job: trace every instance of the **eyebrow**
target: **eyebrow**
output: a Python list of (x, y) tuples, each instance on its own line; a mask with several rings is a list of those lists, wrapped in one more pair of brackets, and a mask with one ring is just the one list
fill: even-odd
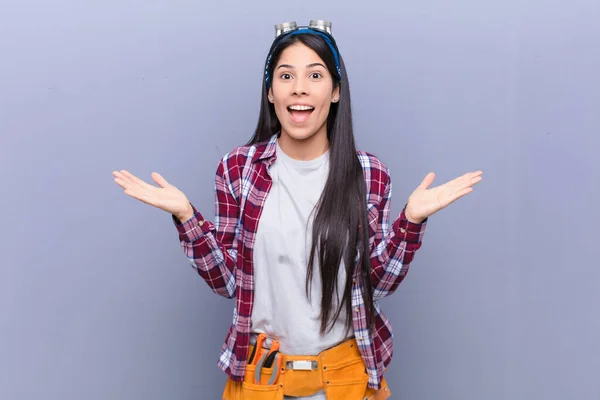
[[(312, 68), (316, 66), (320, 66), (326, 69), (324, 65), (320, 63), (316, 62), (318, 63), (312, 63), (307, 65), (306, 68)], [(281, 65), (276, 68), (278, 69), (283, 68), (294, 69), (296, 68), (292, 65), (286, 64), (281, 64)]]

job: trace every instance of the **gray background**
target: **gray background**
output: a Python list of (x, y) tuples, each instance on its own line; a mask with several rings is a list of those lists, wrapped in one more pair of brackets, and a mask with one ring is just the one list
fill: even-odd
[(340, 0), (327, 2), (244, 2), (36, 0), (0, 3), (0, 163), (2, 192), (0, 294), (0, 399), (219, 399), (226, 377), (215, 365), (232, 315), (232, 303), (213, 294), (186, 262), (168, 214), (128, 198), (112, 180), (111, 170), (125, 168), (146, 179), (156, 170), (181, 189), (208, 217), (213, 215), (213, 177), (220, 156), (249, 138), (257, 120), (262, 65), (273, 36), (273, 24), (289, 20), (330, 19), (349, 70), (358, 144), (387, 162), (394, 180), (394, 215), (429, 170), (437, 172), (436, 185), (475, 168), (485, 170), (485, 179), (473, 193), (432, 218), (424, 242), (404, 283), (383, 305), (395, 328), (396, 353), (387, 376), (396, 399), (600, 399), (600, 278), (598, 237), (600, 92), (600, 6), (591, 0), (556, 1), (552, 0), (369, 2), (369, 7)]

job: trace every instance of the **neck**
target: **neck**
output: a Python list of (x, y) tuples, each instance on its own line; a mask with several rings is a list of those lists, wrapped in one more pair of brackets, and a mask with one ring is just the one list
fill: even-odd
[(322, 129), (309, 137), (304, 139), (298, 139), (293, 137), (282, 129), (279, 141), (279, 145), (284, 152), (290, 157), (297, 160), (306, 161), (315, 159), (324, 154), (328, 150), (329, 146), (326, 129)]

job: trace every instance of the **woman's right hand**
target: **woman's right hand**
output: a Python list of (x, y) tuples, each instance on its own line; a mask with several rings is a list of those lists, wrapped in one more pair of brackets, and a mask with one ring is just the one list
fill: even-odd
[(156, 172), (151, 173), (152, 179), (159, 187), (147, 183), (125, 170), (113, 171), (114, 181), (124, 189), (124, 193), (145, 203), (170, 213), (180, 220), (180, 222), (184, 222), (193, 216), (193, 209), (186, 195), (180, 190), (166, 181), (161, 175)]

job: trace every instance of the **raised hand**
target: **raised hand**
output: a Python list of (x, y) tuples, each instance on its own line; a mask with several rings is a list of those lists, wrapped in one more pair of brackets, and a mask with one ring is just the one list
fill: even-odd
[(190, 218), (193, 214), (192, 208), (188, 199), (184, 193), (173, 185), (169, 184), (161, 175), (156, 172), (151, 173), (151, 177), (158, 187), (145, 182), (129, 172), (125, 170), (113, 171), (114, 181), (124, 189), (124, 193), (131, 197), (172, 214), (183, 222)]
[(462, 197), (469, 193), (473, 190), (473, 186), (482, 180), (482, 171), (473, 172), (467, 173), (444, 184), (433, 188), (429, 188), (435, 177), (435, 173), (429, 173), (422, 182), (409, 197), (405, 213), (406, 217), (412, 222), (420, 223), (427, 218)]

